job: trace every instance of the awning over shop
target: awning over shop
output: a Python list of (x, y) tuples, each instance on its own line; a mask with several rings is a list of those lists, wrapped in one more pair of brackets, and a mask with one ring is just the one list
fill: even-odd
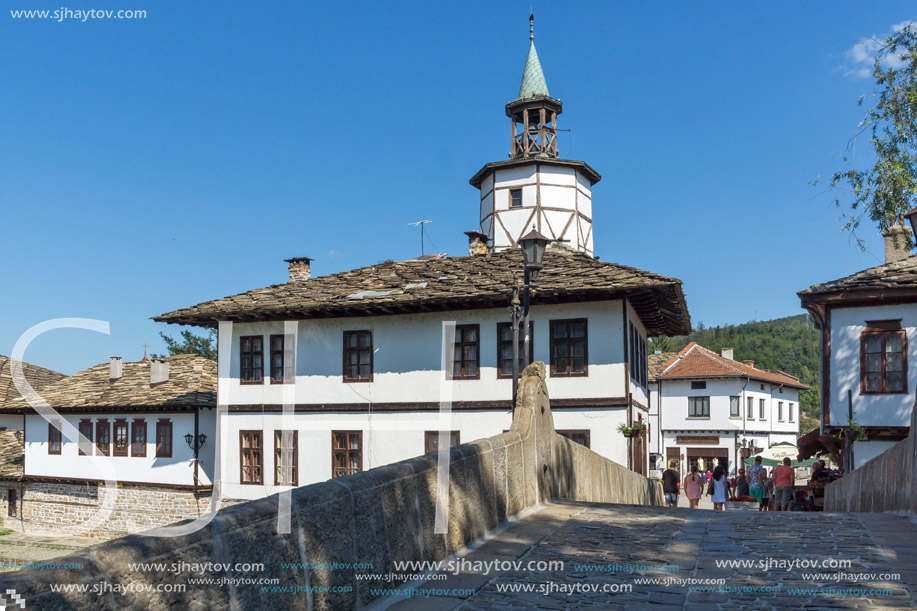
[(784, 458), (791, 458), (791, 467), (807, 466), (811, 465), (815, 462), (815, 458), (804, 460), (798, 460), (799, 450), (795, 445), (786, 442), (781, 442), (762, 452), (745, 460), (746, 465), (754, 464), (756, 456), (762, 457), (762, 464), (766, 466), (775, 466), (782, 465)]

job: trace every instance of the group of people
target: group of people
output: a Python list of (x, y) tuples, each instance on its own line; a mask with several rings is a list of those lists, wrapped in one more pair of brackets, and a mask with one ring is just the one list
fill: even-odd
[(783, 458), (783, 464), (776, 467), (770, 473), (762, 464), (762, 458), (758, 456), (748, 470), (747, 476), (745, 469), (739, 469), (737, 476), (732, 481), (727, 477), (725, 468), (718, 464), (711, 473), (699, 474), (697, 464), (692, 462), (691, 471), (680, 481), (677, 462), (673, 461), (663, 474), (663, 490), (667, 507), (676, 507), (680, 492), (683, 488), (691, 509), (697, 509), (701, 497), (706, 489), (706, 495), (711, 496), (714, 510), (725, 511), (726, 500), (733, 496), (747, 496), (758, 500), (760, 511), (785, 511), (794, 509), (794, 499), (793, 490), (795, 479), (795, 470), (790, 466), (791, 462), (790, 458)]

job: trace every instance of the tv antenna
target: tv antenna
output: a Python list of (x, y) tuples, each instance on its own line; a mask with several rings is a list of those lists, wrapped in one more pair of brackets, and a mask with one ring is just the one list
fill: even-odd
[(424, 256), (424, 225), (433, 221), (427, 220), (423, 220), (407, 224), (413, 226), (420, 226), (421, 232), (421, 255)]

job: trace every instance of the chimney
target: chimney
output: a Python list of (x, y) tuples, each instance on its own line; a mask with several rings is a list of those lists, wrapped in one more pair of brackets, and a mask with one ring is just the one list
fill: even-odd
[(754, 367), (755, 361), (753, 360), (746, 360), (742, 362), (747, 366), (752, 367)]
[(122, 377), (122, 357), (118, 356), (110, 356), (110, 383), (113, 383), (118, 380)]
[(488, 244), (488, 235), (477, 231), (469, 231), (464, 233), (469, 237), (469, 256), (487, 255), (489, 253)]
[(155, 358), (151, 360), (150, 369), (150, 386), (151, 388), (168, 381), (169, 379), (169, 362), (162, 359)]
[(721, 350), (721, 354), (722, 358), (729, 360), (734, 360), (734, 349), (732, 348), (724, 348)]
[(288, 263), (289, 282), (299, 282), (308, 280), (311, 276), (310, 268), (310, 264), (313, 259), (306, 257), (295, 257), (295, 258), (283, 260)]
[(897, 223), (890, 227), (882, 234), (885, 239), (885, 263), (887, 264), (907, 259), (910, 255), (910, 250), (908, 247), (909, 230)]

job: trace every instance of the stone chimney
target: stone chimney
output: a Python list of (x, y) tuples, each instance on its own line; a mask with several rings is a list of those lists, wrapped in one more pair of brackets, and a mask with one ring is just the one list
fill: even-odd
[(910, 255), (910, 250), (908, 247), (908, 239), (911, 231), (896, 223), (881, 234), (885, 239), (885, 263), (887, 264), (907, 259)]
[(121, 378), (123, 374), (122, 371), (122, 356), (110, 356), (110, 383), (113, 383)]
[(150, 386), (151, 388), (168, 381), (169, 379), (169, 362), (163, 359), (154, 358), (151, 362), (150, 367)]
[(294, 258), (283, 260), (288, 263), (289, 282), (299, 282), (308, 280), (311, 276), (310, 265), (313, 259), (306, 257), (298, 257)]
[(487, 255), (489, 253), (488, 242), (488, 235), (477, 231), (465, 232), (469, 239), (469, 256)]
[(724, 348), (721, 350), (721, 354), (722, 358), (729, 360), (734, 360), (734, 349), (732, 348)]
[(746, 360), (742, 362), (747, 366), (752, 367), (754, 367), (755, 363), (755, 361), (753, 360)]

